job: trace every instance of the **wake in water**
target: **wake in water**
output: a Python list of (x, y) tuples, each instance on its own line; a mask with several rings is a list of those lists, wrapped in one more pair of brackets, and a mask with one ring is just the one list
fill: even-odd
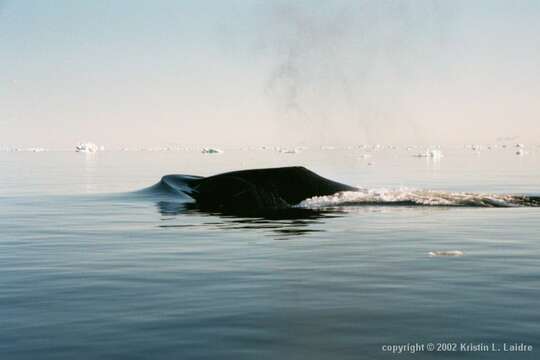
[(540, 206), (540, 197), (504, 194), (490, 194), (459, 192), (451, 192), (428, 190), (419, 190), (402, 188), (400, 189), (360, 189), (357, 191), (347, 191), (325, 196), (316, 196), (302, 201), (296, 206), (303, 208), (316, 209), (346, 206), (360, 206), (364, 205), (379, 206), (433, 206), (456, 207), (536, 207)]

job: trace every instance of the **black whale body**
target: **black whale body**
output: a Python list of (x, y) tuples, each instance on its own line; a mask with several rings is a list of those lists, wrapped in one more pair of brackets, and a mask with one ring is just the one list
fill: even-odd
[(168, 175), (163, 177), (158, 185), (161, 191), (182, 193), (189, 196), (195, 200), (194, 207), (204, 211), (213, 211), (244, 214), (252, 214), (287, 209), (310, 197), (330, 195), (343, 191), (356, 191), (356, 188), (327, 179), (303, 167), (282, 167), (274, 168), (245, 170), (229, 172), (208, 177), (204, 177), (180, 175)]

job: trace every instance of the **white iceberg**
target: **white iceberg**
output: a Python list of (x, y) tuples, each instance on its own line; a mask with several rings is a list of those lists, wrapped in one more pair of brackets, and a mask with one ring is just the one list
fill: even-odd
[(296, 146), (298, 147), (290, 148), (284, 148), (278, 147), (276, 150), (281, 153), (286, 154), (296, 154), (301, 152), (307, 149), (307, 147), (303, 146)]
[(435, 159), (441, 159), (443, 156), (442, 152), (440, 150), (436, 149), (429, 150), (429, 149), (423, 153), (419, 153), (414, 155), (414, 157), (430, 158)]
[(26, 149), (23, 151), (34, 152), (45, 152), (46, 150), (45, 148), (39, 147), (31, 147)]
[(91, 152), (96, 152), (98, 151), (98, 147), (96, 144), (89, 142), (85, 142), (87, 143), (81, 143), (75, 147), (75, 151), (78, 152), (90, 153)]
[(224, 151), (220, 149), (214, 148), (203, 148), (201, 151), (201, 153), (206, 154), (222, 154)]

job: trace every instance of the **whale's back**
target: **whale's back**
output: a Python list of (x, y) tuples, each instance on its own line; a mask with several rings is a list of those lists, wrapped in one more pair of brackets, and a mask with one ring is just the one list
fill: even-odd
[(194, 189), (190, 195), (197, 201), (197, 205), (202, 209), (237, 211), (255, 211), (284, 208), (297, 204), (303, 200), (315, 196), (331, 195), (341, 191), (353, 191), (358, 189), (324, 178), (303, 167), (282, 167), (280, 168), (273, 168), (235, 171), (195, 180), (192, 185)]

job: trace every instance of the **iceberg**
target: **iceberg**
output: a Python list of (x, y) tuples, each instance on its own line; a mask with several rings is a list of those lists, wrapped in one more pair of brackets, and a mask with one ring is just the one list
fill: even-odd
[(27, 148), (22, 151), (33, 152), (43, 152), (48, 151), (44, 148), (40, 147), (29, 147), (31, 148)]
[(290, 148), (278, 148), (277, 151), (284, 154), (296, 154), (301, 152), (307, 149), (307, 147), (301, 146), (296, 146), (298, 147)]
[(419, 157), (428, 158), (439, 159), (443, 157), (443, 155), (441, 151), (437, 149), (430, 150), (428, 149), (423, 153), (419, 153), (414, 155), (414, 157)]
[(293, 149), (280, 149), (279, 151), (280, 153), (289, 154), (295, 154), (299, 152), (299, 150), (295, 148)]
[(78, 152), (90, 153), (91, 152), (96, 152), (98, 151), (98, 147), (96, 144), (89, 142), (85, 142), (87, 143), (81, 143), (75, 147), (75, 151)]
[(201, 153), (206, 154), (222, 154), (223, 152), (223, 150), (215, 148), (203, 148), (201, 151)]

